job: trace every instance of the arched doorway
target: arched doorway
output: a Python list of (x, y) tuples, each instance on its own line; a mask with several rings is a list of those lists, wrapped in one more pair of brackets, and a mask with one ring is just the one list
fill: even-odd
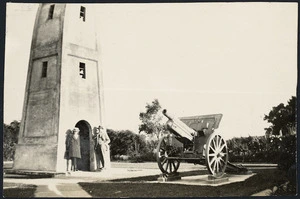
[(78, 168), (78, 170), (85, 171), (90, 171), (90, 148), (91, 132), (92, 130), (88, 122), (81, 120), (74, 126), (77, 127), (80, 129), (79, 136), (80, 134), (80, 143), (81, 155), (81, 159), (79, 159), (77, 164)]

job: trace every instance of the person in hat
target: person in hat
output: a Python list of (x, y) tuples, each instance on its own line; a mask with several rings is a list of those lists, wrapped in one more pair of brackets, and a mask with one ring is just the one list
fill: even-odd
[(96, 129), (96, 133), (94, 137), (95, 145), (95, 152), (96, 158), (97, 170), (105, 169), (110, 167), (109, 153), (109, 147), (110, 139), (103, 127), (99, 125), (100, 126)]
[(71, 171), (76, 171), (78, 170), (77, 165), (77, 159), (81, 159), (80, 142), (80, 137), (79, 132), (80, 132), (79, 128), (75, 127), (72, 132), (73, 134), (73, 135), (70, 141), (69, 154), (69, 158), (70, 156), (72, 165), (71, 167)]

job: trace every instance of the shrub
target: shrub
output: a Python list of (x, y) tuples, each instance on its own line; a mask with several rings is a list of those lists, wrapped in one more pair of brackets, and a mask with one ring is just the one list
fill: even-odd
[(20, 122), (18, 121), (14, 121), (9, 124), (10, 125), (4, 124), (3, 133), (3, 160), (6, 161), (11, 161), (14, 159), (14, 155), (16, 147), (18, 141), (18, 137), (20, 125)]
[(272, 136), (268, 139), (263, 136), (259, 137), (236, 138), (231, 139), (227, 141), (227, 145), (229, 150), (229, 161), (236, 162), (255, 162), (274, 163), (278, 164), (279, 169), (287, 171), (296, 163), (296, 135), (288, 135), (286, 136)]
[(128, 130), (124, 131), (116, 131), (109, 129), (108, 130), (108, 134), (111, 140), (111, 158), (112, 160), (125, 161), (129, 160), (132, 162), (134, 162), (155, 161), (155, 155), (153, 152), (154, 148), (156, 148), (157, 142), (158, 141), (154, 140), (147, 141), (143, 135), (136, 134)]
[(156, 154), (152, 152), (147, 152), (143, 154), (142, 155), (142, 160), (145, 161), (156, 162)]
[(275, 150), (278, 154), (276, 160), (276, 161), (278, 164), (279, 169), (287, 171), (294, 165), (296, 164), (296, 135), (286, 135), (288, 136), (278, 137), (272, 137), (270, 138), (270, 142), (272, 143), (270, 147)]

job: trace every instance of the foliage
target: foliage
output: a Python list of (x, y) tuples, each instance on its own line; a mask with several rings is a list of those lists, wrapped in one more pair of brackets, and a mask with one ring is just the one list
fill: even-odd
[(141, 120), (141, 124), (139, 126), (139, 132), (144, 132), (147, 134), (154, 134), (158, 138), (160, 137), (160, 133), (162, 133), (166, 128), (165, 124), (163, 124), (161, 123), (162, 117), (162, 115), (160, 111), (161, 110), (161, 106), (158, 100), (156, 99), (150, 104), (147, 103), (146, 107), (146, 111), (139, 114), (139, 119)]
[(141, 155), (141, 160), (144, 161), (155, 161), (156, 163), (156, 156), (155, 151), (158, 144), (158, 140), (156, 139), (149, 139), (151, 140), (146, 140), (146, 151), (142, 154)]
[(276, 136), (272, 136), (269, 140), (269, 144), (268, 148), (273, 151), (273, 153), (277, 154), (274, 158), (273, 162), (275, 160), (277, 164), (278, 162), (278, 167), (283, 170), (288, 171), (290, 167), (296, 164), (296, 136), (294, 135), (289, 135), (287, 136), (281, 136), (283, 137)]
[(296, 165), (296, 100), (297, 100), (295, 96), (292, 96), (288, 101), (287, 106), (282, 103), (277, 106), (272, 108), (268, 115), (265, 115), (264, 119), (271, 123), (271, 126), (265, 129), (266, 130), (266, 134), (268, 138), (268, 143), (267, 147), (269, 151), (270, 157), (276, 163), (278, 163), (278, 167), (283, 170), (294, 173), (293, 166)]
[(149, 156), (149, 152), (151, 155), (151, 152), (144, 137), (140, 135), (134, 133), (128, 130), (115, 131), (110, 129), (108, 129), (108, 134), (111, 140), (111, 156), (113, 160), (120, 160), (121, 156), (129, 159), (136, 162), (146, 161), (145, 156)]
[(135, 141), (137, 141), (142, 146), (141, 148), (143, 149), (144, 144), (141, 144), (143, 141), (138, 135), (128, 130), (115, 131), (110, 129), (108, 129), (108, 134), (111, 140), (111, 156), (122, 155), (131, 155), (136, 149)]
[(296, 135), (288, 135), (286, 136), (272, 136), (268, 138), (263, 136), (257, 137), (250, 137), (252, 136), (247, 137), (235, 138), (227, 140), (227, 144), (229, 151), (229, 160), (233, 162), (255, 162), (274, 163), (278, 164), (279, 169), (287, 171), (296, 163)]
[(231, 161), (238, 162), (264, 162), (266, 161), (265, 157), (266, 158), (264, 154), (266, 150), (267, 140), (264, 136), (253, 137), (249, 136), (250, 137), (233, 138), (229, 140), (227, 140), (227, 144), (229, 151), (229, 157)]
[(288, 102), (286, 106), (282, 103), (277, 106), (272, 108), (268, 115), (265, 115), (264, 119), (272, 125), (267, 128), (265, 128), (266, 132), (267, 135), (271, 134), (276, 135), (280, 135), (280, 133), (283, 135), (293, 134), (296, 130), (296, 98), (297, 97), (293, 96), (292, 97)]
[(109, 136), (111, 140), (110, 146), (111, 152), (111, 159), (114, 160), (131, 160), (129, 161), (133, 162), (156, 161), (155, 156), (154, 149), (156, 148), (157, 144), (157, 140), (147, 140), (145, 136), (138, 134), (136, 134), (128, 130), (115, 131), (110, 129), (107, 130)]
[(18, 141), (19, 130), (20, 126), (20, 122), (15, 120), (14, 121), (9, 124), (10, 125), (4, 124), (3, 133), (3, 160), (6, 161), (11, 161), (14, 159), (14, 155), (16, 147), (16, 145)]

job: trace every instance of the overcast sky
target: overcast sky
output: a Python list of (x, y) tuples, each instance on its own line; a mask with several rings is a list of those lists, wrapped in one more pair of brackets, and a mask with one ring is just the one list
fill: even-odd
[[(97, 11), (97, 24), (101, 50), (101, 64), (103, 68), (104, 77), (105, 112), (107, 127), (116, 130), (127, 129), (137, 132), (139, 123), (139, 113), (145, 110), (145, 105), (156, 99), (167, 109), (178, 117), (185, 116), (222, 113), (223, 117), (218, 130), (227, 138), (254, 135), (264, 135), (264, 128), (270, 125), (263, 120), (264, 114), (268, 114), (272, 107), (282, 103), (286, 104), (291, 97), (296, 95), (297, 75), (297, 3), (168, 3), (166, 4), (94, 4), (93, 8)], [(4, 91), (4, 122), (9, 123), (13, 120), (21, 119), (31, 40), (34, 21), (38, 4), (7, 4)]]

